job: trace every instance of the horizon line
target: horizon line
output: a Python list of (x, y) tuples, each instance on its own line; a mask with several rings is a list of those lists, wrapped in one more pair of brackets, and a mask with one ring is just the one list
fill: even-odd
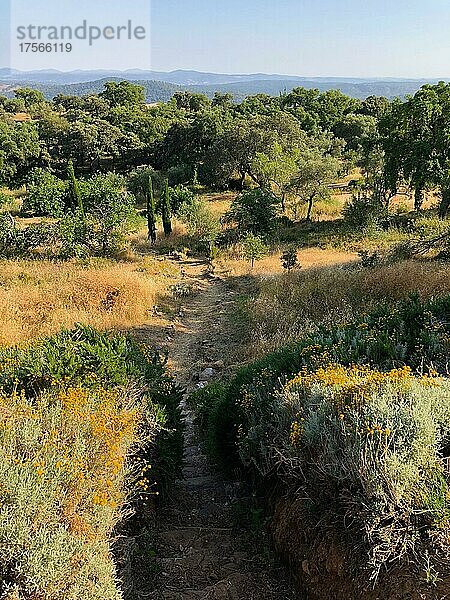
[(55, 73), (65, 75), (77, 73), (93, 73), (100, 72), (123, 73), (145, 73), (150, 72), (162, 74), (171, 74), (179, 72), (183, 73), (190, 72), (199, 74), (218, 75), (233, 77), (258, 76), (295, 78), (302, 79), (346, 79), (375, 80), (379, 79), (384, 80), (420, 81), (427, 80), (445, 81), (450, 80), (450, 76), (425, 76), (415, 77), (384, 75), (369, 75), (365, 76), (357, 75), (307, 75), (257, 72), (240, 73), (229, 73), (210, 71), (203, 71), (195, 69), (184, 69), (180, 68), (168, 70), (134, 68), (124, 69), (103, 68), (83, 69), (73, 69), (69, 71), (65, 71), (57, 69), (40, 69), (24, 70), (16, 69), (12, 67), (5, 66), (0, 68), (0, 71), (10, 71), (19, 74), (24, 74)]

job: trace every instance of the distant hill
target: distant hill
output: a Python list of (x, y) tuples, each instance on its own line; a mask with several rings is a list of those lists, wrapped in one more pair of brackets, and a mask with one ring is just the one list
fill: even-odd
[[(185, 86), (222, 84), (252, 81), (269, 81), (312, 80), (335, 81), (337, 78), (309, 78), (276, 74), (264, 74), (260, 73), (248, 74), (226, 74), (203, 72), (188, 70), (178, 70), (166, 72), (139, 70), (116, 71), (94, 70), (80, 70), (65, 72), (56, 70), (20, 71), (4, 68), (0, 72), (0, 80), (11, 80), (34, 81), (42, 83), (61, 84), (80, 83), (99, 80), (107, 78), (118, 78), (122, 80), (161, 81)], [(361, 80), (351, 78), (344, 78), (345, 81), (356, 82)]]
[[(51, 99), (59, 94), (80, 96), (85, 95), (97, 94), (104, 89), (104, 84), (109, 81), (121, 81), (121, 78), (107, 77), (99, 80), (72, 84), (65, 84), (43, 83), (35, 81), (13, 81), (6, 83), (0, 79), (0, 94), (12, 97), (14, 94), (14, 89), (21, 87), (31, 87), (40, 91), (44, 94), (46, 98)], [(134, 81), (145, 88), (146, 92), (146, 98), (148, 103), (167, 101), (177, 92), (185, 88), (171, 84), (159, 81)]]
[(355, 82), (342, 80), (302, 79), (291, 79), (287, 80), (256, 80), (237, 83), (219, 84), (203, 86), (190, 86), (212, 97), (216, 91), (223, 92), (228, 92), (234, 95), (238, 100), (246, 96), (263, 93), (276, 96), (284, 92), (288, 92), (297, 87), (303, 87), (309, 89), (318, 89), (323, 92), (332, 89), (337, 89), (349, 96), (363, 100), (371, 95), (384, 96), (391, 99), (416, 93), (423, 85), (432, 81), (361, 81)]
[(359, 78), (344, 78), (322, 77), (310, 78), (272, 74), (221, 74), (182, 70), (167, 72), (132, 70), (122, 72), (118, 71), (74, 71), (70, 72), (48, 71), (20, 72), (9, 69), (0, 69), (0, 93), (12, 95), (14, 88), (26, 86), (41, 90), (48, 99), (60, 93), (65, 94), (79, 95), (97, 93), (101, 91), (106, 81), (128, 80), (145, 86), (148, 102), (167, 101), (176, 91), (190, 90), (204, 93), (212, 97), (216, 91), (232, 93), (236, 100), (242, 100), (245, 96), (263, 93), (274, 95), (291, 91), (294, 87), (316, 88), (322, 91), (337, 89), (352, 97), (363, 99), (370, 95), (381, 95), (390, 99), (413, 94), (425, 83), (434, 83), (438, 80), (417, 80), (382, 78), (367, 79)]

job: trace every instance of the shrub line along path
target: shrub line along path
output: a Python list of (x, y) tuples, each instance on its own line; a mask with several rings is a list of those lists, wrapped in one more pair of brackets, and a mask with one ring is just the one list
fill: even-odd
[[(148, 597), (157, 600), (290, 600), (296, 598), (282, 569), (274, 564), (267, 552), (267, 541), (262, 529), (259, 534), (242, 526), (242, 519), (236, 518), (239, 513), (248, 517), (251, 513), (252, 499), (244, 487), (237, 482), (228, 481), (212, 470), (195, 436), (192, 414), (184, 403), (183, 416), (185, 422), (183, 479), (178, 482), (170, 497), (158, 511), (156, 541), (157, 587)], [(184, 282), (198, 291), (195, 295), (184, 300), (179, 319), (166, 332), (165, 344), (170, 352), (170, 365), (187, 394), (196, 388), (198, 375), (206, 368), (212, 368), (218, 374), (228, 367), (226, 358), (232, 355), (233, 339), (228, 330), (227, 321), (234, 308), (237, 294), (226, 280), (209, 274), (206, 263), (187, 260), (179, 263), (185, 275)]]

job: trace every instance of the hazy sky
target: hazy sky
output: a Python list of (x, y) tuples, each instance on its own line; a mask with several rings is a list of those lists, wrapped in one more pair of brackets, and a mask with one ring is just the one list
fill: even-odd
[[(152, 28), (151, 55), (138, 60), (126, 52), (96, 53), (88, 48), (76, 59), (79, 64), (69, 64), (68, 68), (117, 68), (150, 67), (157, 70), (188, 69), (221, 72), (272, 72), (312, 76), (335, 76), (450, 77), (450, 0), (287, 0), (151, 0)], [(128, 19), (135, 1), (103, 0), (45, 0), (47, 19), (51, 20), (52, 6), (70, 7), (73, 14), (77, 9), (81, 21), (89, 7), (89, 16), (106, 25), (109, 17)], [(8, 63), (7, 8), (9, 0), (0, 0), (0, 66)], [(115, 10), (108, 9), (107, 5), (115, 5)]]

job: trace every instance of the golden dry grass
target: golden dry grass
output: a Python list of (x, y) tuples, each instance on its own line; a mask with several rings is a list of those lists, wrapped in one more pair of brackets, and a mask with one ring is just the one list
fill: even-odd
[(350, 321), (371, 309), (378, 304), (385, 304), (405, 298), (410, 294), (416, 292), (425, 299), (450, 293), (450, 265), (425, 260), (417, 261), (412, 260), (372, 269), (367, 269), (337, 266), (316, 268), (268, 278), (261, 278), (259, 296), (249, 304), (249, 317), (251, 324), (251, 352), (253, 357), (264, 354), (302, 336), (322, 324), (328, 326)]
[(30, 114), (23, 112), (19, 112), (17, 113), (11, 117), (12, 121), (17, 122), (21, 122), (32, 121), (32, 118)]
[[(225, 258), (219, 261), (218, 267), (218, 271), (226, 272), (232, 275), (242, 275), (269, 276), (280, 274), (284, 271), (281, 261), (281, 252), (277, 252), (265, 257), (259, 261), (255, 262), (253, 269), (248, 261), (242, 260), (235, 258)], [(336, 265), (348, 264), (358, 260), (358, 255), (353, 253), (343, 252), (335, 250), (324, 250), (317, 248), (308, 248), (298, 251), (298, 260), (303, 269), (308, 269)]]
[(185, 225), (175, 218), (172, 221), (172, 225), (173, 231), (171, 235), (166, 237), (162, 230), (161, 224), (159, 222), (157, 229), (157, 242), (151, 247), (149, 246), (148, 237), (148, 232), (146, 224), (144, 224), (136, 231), (130, 235), (129, 240), (132, 250), (137, 252), (140, 254), (147, 254), (152, 250), (158, 251), (162, 249), (169, 250), (172, 248), (177, 248), (185, 242), (187, 237), (187, 233)]
[[(352, 194), (349, 190), (343, 189), (335, 189), (328, 200), (317, 201), (314, 205), (312, 217), (314, 221), (333, 221), (342, 218), (342, 213), (345, 205), (352, 200)], [(399, 194), (390, 199), (390, 214), (406, 213), (414, 210), (414, 200), (413, 195)], [(425, 194), (422, 209), (429, 209), (436, 208), (439, 202), (439, 198), (437, 192), (429, 192)], [(299, 210), (297, 217), (301, 219), (306, 217), (307, 208), (306, 205)]]
[(231, 204), (235, 197), (236, 197), (237, 193), (233, 192), (222, 192), (224, 193), (206, 194), (202, 198), (208, 203), (208, 206), (215, 217), (220, 218), (230, 209)]
[(59, 263), (47, 261), (0, 260), (0, 344), (12, 344), (55, 333), (64, 327), (70, 327), (77, 323), (89, 324), (100, 329), (123, 328), (138, 324), (148, 320), (158, 295), (164, 292), (179, 274), (168, 262), (147, 257), (135, 262), (92, 261), (88, 263), (75, 262)]
[(10, 190), (7, 188), (0, 188), (0, 194), (8, 199), (0, 205), (0, 212), (8, 212), (14, 215), (18, 215), (22, 207), (23, 202), (23, 198), (26, 193), (25, 188), (21, 188), (17, 190)]

